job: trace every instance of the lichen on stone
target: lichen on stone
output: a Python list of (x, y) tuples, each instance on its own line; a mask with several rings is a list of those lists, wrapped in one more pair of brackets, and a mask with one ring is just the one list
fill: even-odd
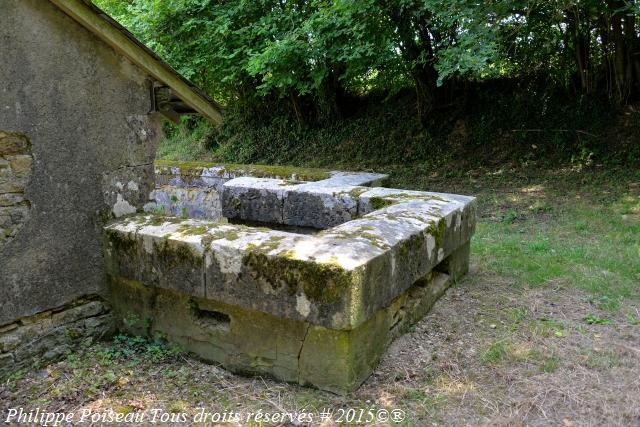
[(188, 235), (202, 235), (206, 233), (209, 229), (210, 228), (204, 225), (197, 225), (197, 226), (189, 224), (182, 224), (178, 229), (178, 230), (181, 234)]
[(353, 228), (348, 231), (344, 230), (331, 230), (332, 237), (339, 239), (363, 239), (374, 246), (384, 250), (388, 249), (390, 246), (380, 235), (369, 232), (376, 229), (372, 226), (368, 225), (364, 225), (356, 228)]
[(443, 243), (446, 231), (446, 225), (445, 220), (441, 218), (438, 220), (431, 223), (427, 229), (427, 233), (433, 236), (435, 240), (436, 249), (441, 248)]
[(108, 241), (118, 253), (130, 254), (136, 250), (136, 238), (129, 233), (123, 232), (115, 229), (107, 228), (104, 231)]

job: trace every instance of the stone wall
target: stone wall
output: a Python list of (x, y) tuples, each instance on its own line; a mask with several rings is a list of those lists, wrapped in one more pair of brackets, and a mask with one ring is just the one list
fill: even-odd
[(19, 134), (0, 131), (0, 248), (7, 242), (14, 238), (28, 217), (30, 209), (30, 203), (25, 197), (24, 193), (31, 176), (33, 158), (31, 152), (31, 145), (27, 138)]
[[(106, 293), (106, 277), (102, 253), (102, 226), (112, 217), (137, 211), (146, 203), (153, 186), (153, 163), (157, 141), (161, 134), (158, 115), (151, 114), (150, 81), (146, 74), (55, 6), (52, 2), (39, 0), (4, 0), (0, 17), (0, 130), (4, 131), (0, 151), (0, 228), (3, 237), (0, 246), (0, 325), (63, 306), (82, 296)], [(26, 135), (30, 143), (31, 165), (28, 152), (25, 138), (14, 134)]]
[[(273, 218), (269, 215), (262, 215), (258, 218), (242, 218), (237, 209), (233, 194), (227, 196), (227, 208), (225, 213), (223, 207), (223, 200), (227, 182), (240, 178), (274, 179), (278, 195), (283, 195), (282, 179), (286, 184), (308, 184), (298, 188), (304, 192), (316, 191), (331, 197), (336, 187), (379, 185), (389, 177), (384, 174), (361, 172), (343, 172), (318, 169), (262, 165), (225, 164), (209, 162), (182, 162), (161, 161), (156, 162), (155, 175), (156, 188), (150, 197), (154, 200), (144, 207), (147, 212), (164, 214), (188, 218), (219, 220), (225, 217), (234, 217), (256, 221), (282, 223), (282, 218)], [(304, 198), (297, 205), (305, 212), (290, 212), (294, 218), (313, 215), (324, 217), (325, 206), (309, 206), (310, 198)], [(314, 223), (317, 228), (325, 228), (348, 220), (355, 216), (358, 212), (342, 212), (337, 219), (326, 221), (319, 220)], [(282, 211), (282, 197), (266, 202), (262, 213), (272, 213), (272, 211)], [(243, 189), (231, 188), (232, 193), (244, 193)], [(353, 198), (348, 198), (347, 203), (351, 203)], [(294, 225), (303, 225), (293, 220)], [(337, 209), (331, 209), (331, 213), (335, 213)], [(251, 185), (255, 182), (249, 179)]]
[(0, 327), (0, 378), (4, 378), (26, 367), (36, 367), (59, 358), (81, 343), (88, 344), (113, 333), (114, 325), (114, 319), (109, 309), (99, 297), (79, 299), (69, 304), (26, 317)]

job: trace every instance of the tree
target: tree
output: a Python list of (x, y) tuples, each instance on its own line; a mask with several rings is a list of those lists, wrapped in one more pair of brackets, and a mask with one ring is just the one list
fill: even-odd
[(587, 96), (603, 93), (618, 103), (628, 102), (640, 94), (640, 38), (638, 23), (640, 0), (489, 0), (164, 0), (97, 0), (97, 2), (187, 77), (227, 104), (268, 115), (292, 112), (299, 122), (331, 120), (343, 114), (350, 98), (376, 92), (391, 94), (410, 86), (415, 92), (417, 115), (424, 120), (439, 102), (438, 87), (463, 79), (469, 80), (502, 77), (526, 78), (543, 75), (553, 85)]

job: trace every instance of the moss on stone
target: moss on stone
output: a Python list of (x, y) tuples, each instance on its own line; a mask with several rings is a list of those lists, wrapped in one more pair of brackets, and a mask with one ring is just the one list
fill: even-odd
[(288, 179), (284, 179), (281, 183), (277, 184), (282, 187), (286, 186), (290, 186), (302, 184), (304, 183), (304, 181), (292, 180)]
[(197, 266), (201, 266), (203, 262), (203, 257), (193, 253), (189, 246), (183, 243), (179, 243), (174, 246), (170, 244), (168, 238), (165, 238), (160, 241), (153, 241), (154, 252), (161, 263), (169, 268), (174, 268), (180, 265)]
[[(219, 175), (222, 176), (226, 172), (232, 175), (243, 176), (249, 176), (261, 178), (270, 178), (291, 179), (297, 181), (317, 181), (327, 179), (331, 176), (328, 170), (313, 168), (306, 168), (289, 166), (269, 165), (247, 164), (228, 164), (211, 162), (189, 161), (191, 162), (163, 160), (156, 160), (155, 165), (160, 168), (167, 168), (176, 167), (180, 169), (180, 174), (190, 176), (200, 176), (203, 170), (214, 167), (220, 167)], [(166, 173), (171, 173), (170, 168)]]
[(385, 198), (375, 196), (370, 198), (369, 197), (369, 202), (373, 210), (378, 210), (390, 205), (392, 205), (394, 202)]
[(101, 209), (97, 211), (97, 215), (98, 219), (101, 224), (105, 224), (114, 218), (114, 215), (111, 209)]
[(178, 217), (161, 214), (152, 214), (149, 216), (140, 216), (133, 220), (133, 221), (141, 226), (160, 226), (166, 223), (176, 224), (180, 223), (184, 220)]
[(126, 233), (113, 229), (106, 228), (105, 231), (106, 238), (118, 253), (127, 254), (133, 254), (136, 250), (136, 239), (129, 234), (131, 233)]
[(403, 258), (401, 262), (404, 263), (408, 261), (408, 258), (413, 257), (419, 254), (422, 249), (424, 248), (425, 242), (424, 236), (421, 234), (415, 234), (417, 235), (412, 235), (406, 240), (399, 245), (399, 254), (401, 258)]
[(261, 250), (271, 251), (279, 248), (281, 241), (285, 238), (282, 236), (271, 236), (265, 241), (260, 243), (259, 246)]
[(389, 194), (384, 196), (385, 199), (406, 200), (413, 200), (426, 201), (435, 200), (444, 202), (448, 202), (447, 200), (439, 196), (433, 195), (416, 194), (400, 193)]
[(446, 231), (446, 222), (444, 218), (440, 218), (440, 219), (430, 224), (427, 230), (428, 234), (432, 235), (435, 240), (436, 250), (442, 247)]
[(353, 200), (358, 201), (361, 195), (362, 194), (370, 190), (370, 188), (366, 187), (356, 187), (348, 192), (349, 195)]
[(303, 261), (294, 259), (289, 256), (269, 256), (262, 252), (256, 251), (249, 251), (243, 258), (243, 264), (257, 273), (257, 278), (265, 280), (275, 289), (285, 286), (292, 295), (301, 289), (309, 299), (322, 304), (333, 304), (340, 301), (345, 291), (351, 286), (352, 280), (351, 274), (335, 264)]
[(227, 239), (225, 240), (231, 241), (239, 239), (241, 237), (241, 233), (249, 231), (247, 227), (240, 225), (234, 225), (232, 229), (210, 228), (208, 236), (210, 236), (212, 240)]
[(289, 259), (295, 259), (296, 254), (295, 250), (290, 249), (279, 253), (277, 256), (283, 257)]
[(224, 236), (225, 239), (229, 241), (237, 240), (240, 237), (238, 233), (234, 231), (228, 231)]
[(404, 200), (428, 201), (435, 200), (446, 202), (448, 201), (443, 198), (438, 196), (432, 195), (416, 195), (404, 193), (395, 193), (382, 196), (374, 196), (369, 198), (369, 202), (374, 211), (394, 204)]
[(349, 231), (341, 231), (343, 230), (337, 232), (333, 230), (331, 232), (332, 237), (339, 239), (356, 239), (360, 238), (366, 240), (374, 246), (384, 250), (388, 249), (390, 247), (384, 240), (381, 236), (368, 232), (376, 229), (371, 226), (365, 225)]
[(154, 215), (152, 218), (142, 225), (150, 225), (157, 226), (161, 225), (165, 223), (165, 217), (163, 216), (158, 215)]
[(205, 234), (208, 230), (209, 229), (207, 226), (203, 225), (195, 226), (187, 224), (182, 224), (178, 229), (179, 232), (185, 235), (201, 235)]

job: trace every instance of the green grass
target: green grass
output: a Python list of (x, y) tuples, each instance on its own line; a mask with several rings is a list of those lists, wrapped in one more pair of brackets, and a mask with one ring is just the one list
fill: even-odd
[(179, 161), (208, 160), (212, 158), (212, 153), (207, 146), (207, 140), (211, 131), (210, 127), (203, 124), (196, 126), (191, 130), (184, 126), (172, 126), (167, 123), (166, 127), (171, 128), (165, 132), (165, 137), (161, 138), (156, 154), (156, 159), (170, 159)]
[(511, 350), (511, 343), (508, 338), (504, 338), (489, 344), (482, 354), (482, 359), (484, 363), (491, 364), (497, 364), (505, 361), (510, 358)]
[(541, 372), (547, 373), (551, 373), (555, 372), (558, 368), (560, 364), (560, 360), (558, 356), (553, 355), (543, 359), (539, 364), (539, 368)]
[(558, 204), (551, 214), (543, 218), (526, 208), (518, 208), (517, 215), (511, 207), (499, 221), (483, 219), (479, 222), (477, 232), (472, 244), (472, 252), (478, 264), (513, 282), (517, 286), (556, 286), (580, 288), (596, 296), (600, 307), (615, 309), (621, 300), (630, 299), (637, 300), (639, 295), (640, 271), (640, 222), (634, 212), (640, 210), (640, 200), (624, 193), (610, 204), (576, 198), (563, 199), (561, 195), (553, 196)]

